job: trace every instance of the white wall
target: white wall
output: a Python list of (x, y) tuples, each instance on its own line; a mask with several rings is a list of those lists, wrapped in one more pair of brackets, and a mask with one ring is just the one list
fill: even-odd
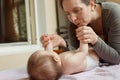
[(46, 33), (51, 34), (52, 33), (56, 33), (57, 22), (56, 17), (56, 13), (55, 0), (35, 0), (36, 8), (36, 13), (37, 11), (36, 16), (36, 21), (37, 23), (36, 24), (39, 28), (39, 33), (40, 35)]
[(46, 25), (47, 33), (49, 34), (56, 33), (57, 21), (56, 17), (56, 13), (55, 0), (44, 0), (45, 2), (45, 6), (47, 7), (45, 7), (46, 21)]

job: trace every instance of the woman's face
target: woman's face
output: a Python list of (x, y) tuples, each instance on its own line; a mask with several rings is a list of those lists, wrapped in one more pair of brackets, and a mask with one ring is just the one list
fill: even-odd
[(91, 20), (91, 7), (89, 4), (88, 6), (82, 2), (80, 1), (82, 0), (63, 0), (63, 4), (62, 2), (63, 8), (64, 10), (70, 22), (71, 22), (79, 27), (81, 26), (85, 26), (89, 24)]

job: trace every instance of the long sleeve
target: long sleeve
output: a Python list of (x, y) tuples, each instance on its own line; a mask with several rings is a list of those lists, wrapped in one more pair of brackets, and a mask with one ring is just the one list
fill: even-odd
[(93, 46), (94, 50), (98, 53), (99, 57), (100, 57), (106, 62), (113, 64), (118, 64), (120, 61), (120, 55), (115, 49), (108, 45), (99, 37), (98, 38), (98, 42)]
[(108, 2), (104, 2), (106, 3), (102, 3), (102, 9), (103, 7), (102, 14), (102, 22), (104, 33), (104, 34), (106, 38), (105, 42), (99, 37), (98, 36), (98, 40), (96, 44), (96, 45), (93, 46), (93, 47), (99, 56), (106, 62), (113, 64), (119, 64), (120, 62), (120, 5), (116, 4), (111, 2), (112, 3)]

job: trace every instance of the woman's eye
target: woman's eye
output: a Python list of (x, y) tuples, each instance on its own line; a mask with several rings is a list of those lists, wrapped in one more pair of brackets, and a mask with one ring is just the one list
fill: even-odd
[(79, 13), (81, 11), (79, 10), (74, 10), (74, 13)]
[(80, 8), (76, 8), (78, 9), (74, 9), (73, 12), (75, 13), (79, 13), (83, 10)]

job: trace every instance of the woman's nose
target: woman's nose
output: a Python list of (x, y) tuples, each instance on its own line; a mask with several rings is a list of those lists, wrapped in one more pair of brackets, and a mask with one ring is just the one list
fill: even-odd
[(77, 18), (75, 15), (71, 15), (70, 17), (70, 21), (73, 22), (74, 22), (78, 19)]

